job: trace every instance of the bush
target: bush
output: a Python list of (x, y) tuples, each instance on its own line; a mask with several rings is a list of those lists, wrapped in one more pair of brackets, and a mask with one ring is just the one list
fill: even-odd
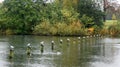
[(120, 31), (119, 27), (118, 29), (116, 25), (112, 25), (107, 29), (109, 30), (109, 34), (112, 36), (117, 36), (119, 33), (119, 29)]
[(80, 24), (79, 20), (78, 22), (74, 22), (70, 24), (69, 25), (68, 29), (70, 30), (71, 28), (71, 34), (74, 35), (80, 35), (80, 31), (82, 26), (82, 24)]
[(94, 34), (99, 34), (101, 30), (101, 27), (100, 27), (96, 25), (93, 26), (94, 30)]
[(67, 26), (67, 24), (63, 22), (63, 23), (58, 22), (58, 23), (55, 24), (54, 26), (55, 26), (57, 30), (57, 34), (60, 35), (65, 35), (65, 29)]
[(117, 19), (115, 14), (112, 15), (112, 20), (116, 20)]
[(49, 22), (43, 22), (36, 26), (35, 26), (34, 30), (34, 34), (44, 35), (48, 34), (46, 35), (63, 35), (61, 36), (70, 35), (86, 35), (87, 34), (87, 30), (84, 28), (82, 28), (83, 25), (78, 21), (74, 22), (73, 22), (69, 24), (67, 24), (63, 22), (62, 23), (58, 22), (54, 24), (50, 24)]
[(49, 22), (45, 21), (35, 26), (34, 30), (34, 34), (47, 35), (51, 34), (49, 32), (51, 25)]
[(13, 33), (13, 31), (9, 29), (7, 29), (5, 33), (7, 34), (5, 35), (12, 35)]
[(85, 26), (86, 27), (88, 28), (93, 26), (94, 24), (93, 19), (85, 15), (83, 15), (80, 19), (81, 21)]
[[(120, 23), (119, 22), (112, 22), (112, 24), (109, 24), (109, 25), (108, 24), (107, 25), (105, 24), (104, 28), (101, 31), (100, 33), (104, 35), (117, 36), (120, 34), (120, 27), (119, 26), (120, 26)], [(108, 23), (108, 22), (107, 22)], [(110, 22), (109, 23), (110, 23)]]
[(109, 34), (108, 29), (102, 29), (100, 32), (101, 35), (108, 35)]

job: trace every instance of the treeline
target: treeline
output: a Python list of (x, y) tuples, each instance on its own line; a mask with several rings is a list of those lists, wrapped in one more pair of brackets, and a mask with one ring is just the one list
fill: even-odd
[(55, 0), (54, 2), (46, 3), (45, 1), (41, 0), (4, 0), (0, 7), (0, 34), (29, 34), (46, 35), (85, 35), (98, 34), (102, 28), (103, 24), (103, 18), (104, 14), (99, 7), (100, 6), (96, 6), (96, 4), (94, 1), (90, 0)]

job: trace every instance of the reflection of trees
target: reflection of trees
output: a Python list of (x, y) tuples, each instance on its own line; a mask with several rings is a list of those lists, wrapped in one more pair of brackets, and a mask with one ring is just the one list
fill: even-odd
[[(112, 61), (114, 54), (114, 49), (110, 44), (108, 45), (104, 43), (102, 43), (101, 39), (102, 41), (102, 39), (98, 37), (93, 37), (95, 38), (92, 38), (81, 40), (80, 44), (76, 45), (77, 44), (71, 44), (69, 48), (68, 46), (67, 49), (64, 49), (63, 54), (59, 59), (62, 59), (59, 61), (59, 60), (57, 61), (60, 62), (61, 63), (57, 63), (62, 66), (61, 67), (67, 66), (71, 67), (73, 66), (77, 67), (75, 66), (86, 67), (90, 67), (89, 61), (90, 62), (100, 61), (103, 62), (112, 62), (113, 60)], [(86, 43), (86, 41), (88, 42), (90, 43)]]
[(54, 62), (59, 65), (57, 66), (59, 67), (60, 64), (61, 66), (62, 67), (80, 67), (78, 66), (83, 67), (88, 67), (89, 66), (89, 62), (94, 59), (90, 57), (92, 57), (92, 56), (99, 53), (100, 48), (99, 46), (99, 50), (97, 47), (96, 49), (93, 47), (92, 46), (96, 45), (96, 41), (97, 43), (96, 38), (92, 38), (84, 39), (86, 38), (82, 39), (81, 40), (81, 41), (75, 44), (70, 44), (70, 46), (68, 47), (63, 47), (63, 52), (62, 50), (63, 54), (62, 52), (63, 55), (59, 58), (60, 59)]

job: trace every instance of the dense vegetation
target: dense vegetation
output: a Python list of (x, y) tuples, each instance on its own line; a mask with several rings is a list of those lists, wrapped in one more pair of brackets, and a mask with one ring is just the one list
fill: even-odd
[(97, 4), (93, 1), (91, 0), (54, 0), (56, 1), (49, 3), (44, 2), (46, 1), (40, 0), (6, 0), (1, 4), (0, 9), (0, 33), (3, 34), (29, 34), (46, 35), (88, 35), (102, 33), (99, 31), (103, 31), (102, 28), (103, 24), (102, 22), (104, 14), (99, 8), (100, 7), (95, 5)]

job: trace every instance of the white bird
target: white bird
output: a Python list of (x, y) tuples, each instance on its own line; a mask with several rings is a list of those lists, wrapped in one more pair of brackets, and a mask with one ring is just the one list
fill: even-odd
[(63, 43), (63, 41), (64, 40), (60, 39), (60, 43)]
[(57, 55), (60, 55), (61, 53), (62, 52), (57, 52)]
[(89, 38), (89, 36), (86, 37)]
[(39, 43), (42, 45), (44, 45), (44, 41), (43, 41)]
[(14, 46), (10, 46), (11, 49), (14, 49)]
[(56, 42), (52, 41), (50, 42), (54, 43)]
[(10, 50), (14, 50), (14, 46), (10, 46)]
[(81, 38), (82, 37), (78, 37), (79, 41)]
[(30, 43), (28, 43), (27, 46), (30, 46)]
[(69, 40), (71, 39), (67, 38), (67, 42), (71, 41)]
[(89, 36), (92, 37), (92, 36), (93, 35)]
[(87, 37), (82, 37), (85, 38)]

